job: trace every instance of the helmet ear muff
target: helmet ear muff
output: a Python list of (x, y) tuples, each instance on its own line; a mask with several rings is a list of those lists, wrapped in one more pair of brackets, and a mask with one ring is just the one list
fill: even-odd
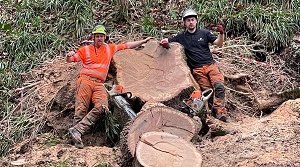
[(105, 41), (107, 43), (108, 43), (110, 39), (109, 40), (109, 36), (106, 36)]

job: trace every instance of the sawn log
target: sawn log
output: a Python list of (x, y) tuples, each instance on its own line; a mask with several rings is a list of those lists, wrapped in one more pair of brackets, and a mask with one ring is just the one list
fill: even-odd
[(159, 45), (159, 41), (152, 40), (147, 43), (143, 49), (139, 50), (129, 49), (117, 52), (114, 59), (116, 70), (116, 81), (123, 86), (126, 91), (131, 92), (133, 96), (139, 97), (144, 102), (151, 101), (163, 103), (174, 108), (179, 109), (178, 104), (185, 98), (189, 97), (190, 93), (196, 88), (198, 88), (198, 85), (193, 78), (189, 68), (186, 63), (183, 48), (179, 43), (172, 43), (169, 49), (166, 49)]

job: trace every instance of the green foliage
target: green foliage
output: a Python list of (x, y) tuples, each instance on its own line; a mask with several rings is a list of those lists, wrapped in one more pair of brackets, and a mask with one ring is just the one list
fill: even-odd
[(142, 27), (142, 31), (149, 36), (158, 36), (159, 34), (159, 32), (157, 28), (154, 23), (154, 19), (152, 17), (148, 16), (143, 16), (142, 19), (141, 23)]
[(113, 166), (109, 163), (105, 162), (101, 162), (98, 164), (94, 166), (97, 167), (111, 167)]
[(30, 122), (30, 117), (29, 115), (21, 114), (17, 116), (16, 116), (11, 119), (11, 128), (13, 131), (14, 132), (8, 134), (11, 134), (11, 139), (15, 141), (20, 139), (25, 135), (29, 133), (30, 127), (32, 124)]
[(258, 0), (248, 1), (249, 0), (234, 1), (230, 3), (226, 0), (221, 0), (217, 1), (191, 1), (190, 4), (199, 12), (199, 22), (201, 27), (211, 23), (216, 24), (223, 22), (225, 23), (227, 32), (236, 35), (247, 35), (251, 38), (256, 40), (262, 44), (266, 45), (270, 50), (278, 50), (289, 45), (291, 39), (294, 32), (298, 30), (300, 26), (299, 22), (300, 12), (300, 1), (284, 1), (279, 0), (275, 1), (262, 1)]
[(42, 137), (46, 139), (45, 142), (46, 145), (49, 146), (54, 146), (60, 143), (60, 139), (56, 136), (55, 135), (50, 133), (45, 133), (47, 134), (43, 134)]
[(11, 24), (4, 23), (0, 23), (0, 30), (6, 31), (10, 31), (12, 29)]
[[(29, 131), (32, 125), (32, 124), (30, 121), (30, 115), (20, 114), (16, 116), (11, 116), (10, 121), (9, 119), (7, 123), (6, 121), (6, 126), (10, 128), (5, 129), (7, 130), (5, 131), (1, 131), (0, 136), (0, 157), (6, 154), (9, 150), (14, 141), (16, 141), (20, 139), (24, 136), (29, 134), (31, 132)], [(5, 116), (7, 115), (2, 115)]]
[[(92, 28), (96, 23), (99, 18), (94, 18), (98, 11), (105, 13), (102, 7), (102, 1), (93, 0), (89, 1), (85, 0), (51, 0), (47, 1), (39, 0), (23, 0), (19, 2), (8, 0), (0, 1), (1, 8), (0, 23), (0, 117), (1, 124), (0, 132), (0, 156), (5, 155), (13, 143), (22, 138), (35, 126), (30, 115), (22, 113), (13, 113), (16, 106), (14, 96), (10, 90), (20, 86), (21, 82), (20, 74), (29, 70), (47, 59), (62, 55), (75, 43), (81, 40)], [(290, 39), (295, 31), (299, 31), (300, 25), (300, 0), (290, 0), (286, 1), (280, 0), (236, 0), (232, 1), (224, 0), (188, 0), (185, 5), (193, 7), (199, 14), (199, 26), (207, 27), (211, 23), (216, 24), (220, 22), (224, 22), (226, 26), (226, 31), (228, 35), (238, 36), (243, 35), (255, 40), (273, 50), (277, 50), (290, 44)], [(111, 2), (117, 6), (116, 10), (110, 11), (108, 15), (102, 16), (101, 21), (103, 23), (112, 16), (119, 17), (112, 20), (123, 20), (132, 25), (129, 19), (134, 17), (134, 21), (139, 24), (137, 27), (133, 26), (139, 32), (144, 35), (157, 37), (161, 37), (160, 26), (156, 21), (155, 15), (151, 12), (151, 8), (159, 9), (158, 5), (149, 0), (137, 1), (128, 1), (115, 0), (103, 2), (104, 3)], [(106, 131), (110, 140), (114, 141), (118, 136), (120, 130), (119, 126), (112, 117), (108, 116), (105, 118)], [(179, 13), (176, 8), (171, 8), (164, 11), (169, 15), (172, 21), (180, 18)], [(144, 11), (144, 15), (138, 15), (137, 9)], [(50, 140), (49, 143), (56, 143), (56, 140)], [(300, 55), (296, 51), (295, 56)], [(160, 0), (159, 4), (164, 4)], [(174, 22), (179, 22), (182, 20), (178, 20)]]
[(104, 122), (106, 135), (109, 140), (113, 143), (114, 143), (119, 140), (120, 134), (121, 129), (119, 124), (118, 124), (116, 120), (110, 112), (108, 113), (109, 112), (105, 113)]
[(128, 1), (120, 0), (114, 0), (112, 1), (114, 5), (115, 6), (117, 7), (117, 11), (115, 11), (116, 19), (118, 21), (128, 21), (129, 17), (128, 8), (129, 6)]
[(93, 10), (99, 8), (99, 2), (95, 0), (90, 1), (82, 0), (53, 0), (47, 1), (37, 0), (33, 1), (29, 0), (24, 0), (20, 2), (1, 1), (0, 30), (0, 60), (0, 118), (3, 124), (7, 120), (9, 126), (1, 126), (0, 131), (6, 133), (9, 140), (5, 138), (0, 138), (1, 148), (0, 157), (6, 154), (11, 143), (13, 143), (23, 138), (26, 134), (31, 132), (31, 130), (35, 125), (30, 122), (30, 116), (21, 113), (16, 113), (10, 114), (16, 106), (12, 99), (17, 97), (13, 97), (11, 90), (21, 86), (21, 80), (20, 73), (26, 72), (47, 59), (62, 55), (69, 49), (65, 47), (71, 46), (89, 32), (94, 25), (94, 17)]
[(2, 155), (6, 155), (6, 154), (9, 150), (12, 144), (12, 141), (11, 141), (5, 137), (4, 136), (1, 132), (0, 135), (0, 157), (1, 159)]
[(53, 162), (49, 164), (45, 165), (48, 167), (71, 167), (72, 166), (66, 159), (65, 161)]

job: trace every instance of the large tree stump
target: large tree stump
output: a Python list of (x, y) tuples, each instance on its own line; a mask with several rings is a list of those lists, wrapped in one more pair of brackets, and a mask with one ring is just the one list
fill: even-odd
[(114, 58), (115, 65), (117, 73), (116, 76), (117, 82), (124, 86), (125, 90), (131, 92), (135, 96), (140, 98), (144, 102), (150, 101), (161, 102), (169, 106), (179, 109), (179, 104), (183, 99), (188, 97), (195, 87), (198, 88), (197, 84), (194, 80), (184, 58), (183, 47), (177, 43), (171, 44), (170, 49), (166, 49), (159, 45), (159, 41), (153, 40), (147, 43), (143, 49), (139, 50), (129, 49), (117, 52)]
[(127, 128), (126, 126), (126, 132), (123, 132), (124, 136), (122, 136), (121, 142), (121, 149), (124, 155), (128, 159), (132, 158), (135, 154), (136, 146), (140, 139), (141, 135), (147, 132), (156, 131), (166, 132), (177, 136), (189, 142), (194, 136), (198, 134), (199, 130), (201, 129), (201, 125), (193, 119), (181, 112), (175, 109), (166, 106), (160, 103), (146, 103), (143, 107), (138, 115), (131, 123)]
[(170, 134), (165, 132), (147, 132), (142, 135), (137, 145), (136, 152), (136, 166), (151, 167), (155, 166), (158, 167), (200, 167), (202, 164), (202, 157), (199, 151), (194, 147), (192, 143), (185, 140), (175, 135)]
[[(192, 139), (194, 135), (198, 134), (199, 130), (201, 127), (198, 123), (184, 113), (180, 112), (182, 100), (188, 98), (194, 89), (199, 87), (193, 78), (189, 68), (186, 63), (182, 45), (173, 42), (170, 49), (166, 49), (160, 46), (158, 41), (152, 40), (147, 43), (143, 49), (139, 50), (129, 49), (117, 52), (114, 58), (114, 63), (116, 70), (116, 79), (118, 83), (122, 85), (127, 92), (131, 92), (133, 96), (141, 100), (141, 105), (143, 107), (137, 117), (122, 131), (120, 144), (124, 160), (122, 166), (130, 166), (131, 160), (135, 153), (135, 149), (141, 135), (146, 132), (153, 131), (161, 131), (168, 132), (183, 138), (188, 141)], [(148, 104), (145, 102), (160, 102), (160, 104)]]

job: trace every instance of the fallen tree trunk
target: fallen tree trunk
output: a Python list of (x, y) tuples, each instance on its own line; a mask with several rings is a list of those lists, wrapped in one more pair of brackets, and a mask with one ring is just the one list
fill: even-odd
[[(193, 140), (191, 139), (198, 134), (200, 129), (201, 129), (201, 125), (197, 122), (185, 114), (177, 110), (159, 103), (146, 103), (141, 110), (137, 117), (133, 120), (129, 126), (125, 128), (125, 133), (123, 130), (120, 143), (122, 154), (123, 152), (123, 157), (127, 159), (123, 160), (126, 164), (135, 154), (136, 145), (140, 140), (141, 135), (147, 132), (156, 131), (166, 132), (177, 136), (182, 138), (187, 141)], [(129, 166), (131, 165), (125, 164), (122, 166)]]
[(256, 99), (259, 110), (263, 111), (264, 110), (273, 109), (271, 108), (277, 107), (285, 101), (288, 100), (277, 95), (273, 95), (271, 96), (267, 99), (257, 99), (257, 101)]
[[(172, 43), (170, 49), (166, 49), (160, 46), (158, 41), (152, 40), (147, 43), (143, 49), (137, 50), (129, 49), (117, 52), (114, 58), (114, 63), (116, 70), (116, 81), (123, 86), (126, 92), (131, 92), (133, 96), (141, 100), (140, 106), (141, 110), (135, 119), (130, 122), (128, 126), (125, 127), (121, 134), (120, 148), (123, 154), (122, 166), (130, 166), (132, 162), (132, 158), (135, 154), (136, 145), (139, 141), (141, 135), (146, 132), (153, 131), (163, 131), (183, 138), (188, 141), (198, 134), (199, 130), (201, 129), (201, 125), (185, 114), (181, 112), (180, 113), (182, 100), (188, 98), (193, 91), (198, 88), (198, 85), (195, 81), (188, 66), (187, 66), (182, 46), (176, 43)], [(131, 107), (139, 108), (134, 105)]]
[(157, 167), (165, 167), (169, 166), (176, 167), (200, 167), (202, 164), (202, 157), (200, 153), (191, 142), (189, 142), (175, 135), (170, 134), (165, 132), (147, 132), (142, 135), (137, 145), (136, 152), (136, 162), (135, 166), (150, 167), (156, 166)]
[(237, 73), (239, 74), (232, 75), (224, 74), (224, 77), (228, 79), (235, 80), (240, 80), (238, 79), (244, 80), (244, 79), (249, 77), (249, 75), (244, 73)]
[(190, 94), (198, 85), (193, 78), (189, 68), (187, 65), (185, 60), (182, 46), (176, 43), (171, 45), (170, 49), (166, 49), (159, 45), (159, 41), (153, 40), (147, 43), (143, 49), (137, 50), (129, 49), (117, 52), (114, 58), (115, 65), (117, 74), (116, 77), (118, 83), (124, 86), (125, 90), (131, 92), (133, 96), (139, 97), (144, 103), (150, 101), (160, 102), (180, 110), (179, 104), (184, 98), (188, 98)]
[(260, 110), (274, 109), (272, 108), (277, 107), (280, 105), (284, 102), (290, 99), (293, 99), (300, 98), (300, 89), (298, 86), (297, 88), (286, 90), (282, 92), (276, 93), (275, 93), (271, 95), (266, 99), (257, 99), (258, 106)]

